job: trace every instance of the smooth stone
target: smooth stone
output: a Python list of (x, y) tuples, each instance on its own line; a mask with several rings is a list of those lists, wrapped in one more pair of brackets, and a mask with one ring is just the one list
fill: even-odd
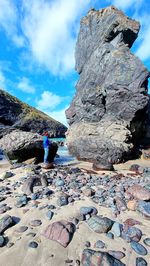
[(90, 247), (91, 245), (92, 244), (88, 241), (85, 242), (85, 247)]
[(131, 241), (131, 247), (137, 254), (142, 255), (142, 256), (147, 255), (147, 251), (145, 247), (142, 245), (134, 241)]
[(124, 256), (125, 258), (125, 253), (121, 252), (122, 251), (117, 251), (109, 250), (108, 253), (109, 254), (115, 258), (119, 260), (123, 258)]
[(98, 211), (97, 210), (95, 207), (81, 207), (80, 210), (80, 214), (83, 215), (92, 214), (96, 215)]
[(30, 226), (37, 227), (35, 226), (40, 226), (42, 224), (41, 220), (33, 220), (30, 222)]
[(128, 242), (131, 242), (132, 240), (136, 242), (139, 242), (142, 236), (142, 231), (138, 228), (134, 227), (130, 226), (132, 227), (128, 227), (128, 228), (123, 230), (122, 233), (122, 235), (121, 235), (123, 239), (124, 239)]
[(53, 212), (49, 210), (46, 214), (46, 216), (47, 216), (49, 220), (51, 220), (54, 214)]
[(110, 219), (106, 217), (94, 216), (92, 216), (87, 222), (88, 226), (94, 231), (98, 233), (107, 233), (111, 228), (113, 224), (113, 221)]
[(137, 210), (143, 214), (146, 218), (150, 219), (150, 202), (143, 201), (139, 201), (138, 203)]
[(97, 251), (89, 249), (84, 249), (82, 253), (81, 264), (83, 266), (100, 266), (104, 265), (109, 266), (124, 266), (126, 265), (119, 260), (115, 258), (106, 252)]
[(145, 245), (150, 246), (150, 238), (147, 238), (143, 240), (143, 241)]
[(75, 228), (74, 224), (64, 220), (60, 220), (62, 221), (59, 221), (52, 223), (48, 225), (43, 233), (44, 236), (49, 239), (57, 242), (61, 245), (66, 248), (71, 241), (74, 233), (75, 232)]
[(97, 248), (102, 248), (102, 249), (106, 247), (106, 246), (104, 242), (100, 240), (99, 240), (95, 243), (94, 247)]
[(137, 257), (139, 258), (136, 258), (136, 266), (148, 266), (148, 265), (146, 261), (146, 260), (141, 257)]
[(59, 207), (63, 206), (68, 205), (68, 195), (64, 193), (58, 197), (57, 202), (58, 206), (61, 206)]
[(115, 237), (120, 237), (121, 233), (121, 224), (117, 222), (115, 222), (112, 227), (111, 230), (111, 231)]
[(35, 237), (36, 235), (36, 233), (30, 232), (25, 235), (28, 236)]
[(114, 237), (113, 233), (109, 232), (105, 234), (107, 235), (106, 236), (111, 239), (114, 239)]
[(21, 226), (17, 228), (16, 227), (15, 232), (20, 233), (26, 232), (25, 231), (29, 228), (26, 226)]
[(3, 247), (5, 242), (5, 238), (2, 236), (0, 236), (0, 247)]
[(38, 243), (34, 241), (30, 242), (28, 246), (31, 248), (37, 248), (38, 247)]
[(9, 215), (5, 215), (4, 217), (0, 219), (0, 234), (2, 234), (5, 230), (14, 225), (14, 221), (12, 217)]
[(55, 186), (58, 187), (64, 186), (65, 185), (65, 181), (61, 179), (57, 179), (55, 182)]

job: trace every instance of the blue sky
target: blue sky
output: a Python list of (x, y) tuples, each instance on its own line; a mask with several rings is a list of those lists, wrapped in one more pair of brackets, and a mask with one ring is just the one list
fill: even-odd
[(65, 110), (69, 105), (75, 92), (75, 85), (78, 79), (78, 75), (74, 69), (74, 51), (77, 35), (79, 30), (80, 20), (82, 16), (86, 15), (87, 11), (92, 7), (99, 9), (110, 5), (114, 5), (125, 12), (129, 16), (141, 22), (141, 30), (138, 39), (133, 46), (132, 50), (143, 62), (150, 70), (150, 1), (146, 0), (0, 0), (0, 87), (14, 95), (23, 101), (45, 112), (62, 123), (66, 124), (65, 114)]

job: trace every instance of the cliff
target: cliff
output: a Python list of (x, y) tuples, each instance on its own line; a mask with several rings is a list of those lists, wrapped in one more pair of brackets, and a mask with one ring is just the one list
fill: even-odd
[(15, 129), (19, 129), (25, 131), (30, 131), (40, 133), (44, 132), (42, 131), (44, 130), (48, 130), (51, 136), (58, 137), (62, 137), (64, 136), (67, 129), (64, 125), (50, 117), (44, 113), (32, 107), (6, 92), (2, 90), (0, 90), (0, 137), (1, 137), (7, 133), (8, 133)]

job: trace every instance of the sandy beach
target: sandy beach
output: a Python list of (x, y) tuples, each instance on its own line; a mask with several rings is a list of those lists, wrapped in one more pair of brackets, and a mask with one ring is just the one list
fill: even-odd
[[(7, 244), (0, 248), (0, 266), (45, 266), (52, 265), (50, 266), (83, 265), (78, 263), (81, 261), (82, 251), (86, 248), (85, 243), (89, 240), (91, 249), (105, 251), (111, 250), (124, 252), (125, 256), (121, 261), (128, 266), (135, 266), (135, 261), (138, 256), (135, 251), (131, 249), (130, 244), (120, 237), (115, 237), (114, 239), (110, 239), (104, 234), (100, 234), (92, 231), (86, 223), (86, 221), (79, 221), (72, 240), (66, 248), (60, 245), (58, 242), (47, 239), (43, 236), (43, 232), (48, 225), (56, 221), (63, 220), (72, 221), (73, 218), (80, 216), (80, 208), (86, 206), (86, 207), (93, 206), (97, 208), (98, 214), (109, 218), (122, 224), (127, 219), (131, 218), (141, 222), (141, 225), (136, 225), (143, 233), (140, 243), (142, 243), (145, 238), (149, 237), (150, 231), (150, 221), (144, 218), (139, 212), (128, 210), (122, 212), (115, 218), (110, 208), (101, 206), (98, 204), (94, 203), (92, 199), (82, 194), (79, 200), (72, 202), (65, 206), (59, 207), (57, 204), (57, 200), (59, 193), (58, 189), (52, 185), (47, 187), (55, 191), (51, 196), (40, 199), (28, 201), (27, 205), (20, 208), (15, 207), (16, 196), (22, 194), (21, 187), (23, 186), (15, 186), (10, 195), (8, 193), (7, 198), (0, 203), (6, 203), (11, 209), (7, 211), (8, 216), (16, 217), (17, 224), (7, 229), (4, 234), (6, 237)], [(29, 169), (23, 167), (11, 170), (11, 172), (15, 175), (2, 181), (1, 182), (1, 186), (13, 188), (13, 184), (19, 181), (29, 173)], [(115, 173), (121, 173), (125, 174), (129, 173), (129, 167), (133, 164), (133, 160), (121, 165), (115, 166)], [(91, 164), (86, 162), (75, 162), (72, 167), (79, 167), (85, 172), (91, 171)], [(47, 207), (45, 207), (50, 204), (56, 206), (53, 217), (51, 221), (46, 217)], [(94, 248), (94, 245), (99, 239), (105, 243), (105, 248), (101, 249)], [(10, 171), (10, 165), (7, 164), (0, 167), (0, 175), (6, 171)], [(43, 224), (35, 227), (30, 225), (30, 221), (40, 219)], [(149, 167), (149, 161), (137, 160), (136, 162), (143, 167)], [(114, 174), (113, 172), (97, 172), (97, 175), (107, 175), (111, 179)], [(147, 245), (146, 247), (148, 254), (142, 257), (148, 262), (150, 260), (150, 249)], [(28, 226), (27, 231), (19, 233), (15, 231), (21, 226)], [(34, 241), (38, 244), (38, 248), (29, 248), (29, 242)], [(0, 217), (4, 217), (6, 213), (2, 213)], [(39, 186), (34, 188), (38, 190)]]

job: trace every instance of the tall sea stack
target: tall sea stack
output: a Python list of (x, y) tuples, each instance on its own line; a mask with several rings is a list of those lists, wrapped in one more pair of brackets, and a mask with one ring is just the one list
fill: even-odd
[(70, 125), (69, 132), (67, 139), (68, 148), (77, 158), (93, 162), (95, 167), (99, 169), (112, 169), (112, 165), (124, 161), (130, 157), (141, 136), (144, 125), (148, 103), (148, 82), (149, 72), (139, 59), (129, 51), (138, 35), (140, 23), (126, 16), (119, 10), (112, 6), (98, 11), (92, 9), (81, 21), (80, 30), (76, 46), (75, 58), (76, 60), (76, 69), (80, 76), (79, 80), (76, 87), (76, 93), (69, 108), (66, 111), (66, 116)]

